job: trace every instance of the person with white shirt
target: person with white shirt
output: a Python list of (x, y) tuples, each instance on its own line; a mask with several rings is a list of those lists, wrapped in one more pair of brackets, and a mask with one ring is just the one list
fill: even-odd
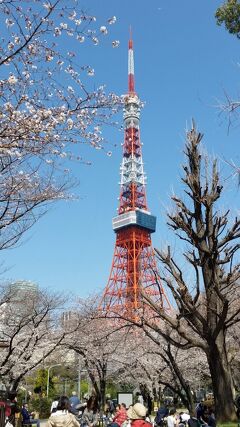
[(167, 421), (167, 427), (176, 427), (178, 423), (177, 424), (177, 419), (175, 415), (176, 413), (176, 411), (173, 407), (171, 410), (170, 408), (169, 414), (166, 419)]

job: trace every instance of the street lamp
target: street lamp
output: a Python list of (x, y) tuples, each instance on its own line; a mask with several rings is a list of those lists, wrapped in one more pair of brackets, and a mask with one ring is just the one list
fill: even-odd
[(51, 366), (47, 369), (47, 391), (46, 395), (47, 393), (47, 397), (48, 399), (49, 391), (49, 386), (50, 374), (50, 370), (55, 367), (60, 366), (62, 365), (60, 364), (56, 364)]

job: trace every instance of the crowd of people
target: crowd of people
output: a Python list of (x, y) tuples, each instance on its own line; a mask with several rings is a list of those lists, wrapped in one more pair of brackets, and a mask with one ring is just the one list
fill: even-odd
[(179, 412), (174, 408), (168, 408), (168, 406), (164, 406), (159, 408), (156, 415), (155, 420), (156, 427), (216, 427), (216, 421), (213, 408), (212, 407), (208, 407), (202, 402), (200, 402), (192, 413), (185, 412), (179, 411)]
[[(103, 417), (100, 417), (100, 412), (98, 402), (95, 396), (90, 397), (85, 404), (82, 404), (73, 391), (73, 395), (69, 399), (65, 396), (61, 396), (58, 401), (57, 406), (54, 401), (51, 407), (51, 414), (47, 422), (47, 427), (97, 427), (101, 421), (103, 423)], [(106, 404), (105, 411), (104, 424), (108, 427), (153, 427), (149, 416), (148, 418), (147, 409), (144, 405), (138, 402), (134, 405), (130, 405), (128, 410), (125, 403), (122, 403), (114, 406), (109, 399)]]
[[(81, 403), (76, 392), (72, 392), (70, 399), (66, 396), (61, 396), (53, 400), (50, 410), (51, 413), (47, 423), (46, 427), (97, 427), (99, 423), (108, 427), (216, 427), (216, 422), (213, 409), (206, 406), (201, 402), (197, 405), (194, 413), (181, 412), (173, 408), (169, 408), (169, 405), (161, 406), (158, 410), (154, 419), (151, 416), (144, 404), (139, 402), (131, 405), (127, 408), (125, 403), (114, 406), (112, 400), (107, 400), (104, 417), (100, 415), (99, 405), (96, 396), (91, 396), (86, 402)], [(3, 425), (7, 427), (15, 427), (15, 420), (16, 414), (21, 414), (22, 426), (25, 427), (34, 425), (40, 427), (40, 421), (29, 411), (27, 403), (24, 403), (20, 409), (18, 406), (15, 392), (10, 393), (4, 410), (6, 421)]]

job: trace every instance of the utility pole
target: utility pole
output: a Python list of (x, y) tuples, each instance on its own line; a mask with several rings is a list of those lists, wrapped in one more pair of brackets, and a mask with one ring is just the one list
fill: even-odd
[(81, 363), (80, 358), (79, 356), (78, 367), (78, 396), (81, 402)]
[(50, 370), (55, 367), (60, 366), (62, 365), (60, 364), (56, 364), (51, 366), (47, 369), (47, 391), (46, 395), (47, 393), (47, 399), (49, 395), (49, 388), (50, 374)]

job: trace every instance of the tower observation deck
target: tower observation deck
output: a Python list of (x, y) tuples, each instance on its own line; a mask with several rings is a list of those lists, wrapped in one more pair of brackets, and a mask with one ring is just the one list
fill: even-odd
[(100, 309), (110, 314), (123, 316), (129, 318), (136, 318), (138, 312), (143, 306), (142, 291), (163, 307), (169, 308), (169, 303), (161, 285), (154, 252), (151, 240), (151, 233), (155, 232), (156, 226), (156, 218), (148, 209), (146, 197), (146, 178), (142, 156), (142, 144), (140, 138), (140, 112), (141, 102), (135, 91), (134, 66), (133, 42), (130, 38), (128, 48), (128, 92), (125, 97), (124, 114), (124, 137), (122, 163), (120, 169), (121, 181), (118, 214), (112, 221), (113, 229), (116, 234), (116, 241), (109, 279), (102, 298)]

